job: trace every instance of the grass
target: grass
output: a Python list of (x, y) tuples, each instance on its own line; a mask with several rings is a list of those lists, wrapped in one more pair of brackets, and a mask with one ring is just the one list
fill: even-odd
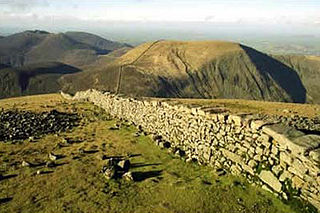
[(316, 117), (320, 115), (320, 105), (316, 104), (303, 104), (287, 103), (277, 102), (257, 101), (253, 100), (233, 99), (159, 99), (161, 100), (165, 100), (174, 104), (182, 104), (192, 106), (192, 105), (204, 107), (215, 108), (219, 110), (228, 112), (234, 114), (239, 114), (243, 113), (256, 114), (272, 115), (285, 116), (297, 115), (312, 118)]
[[(201, 212), (227, 212), (271, 212), (299, 212), (287, 205), (270, 193), (247, 183), (245, 179), (227, 174), (219, 177), (212, 168), (191, 163), (186, 163), (181, 159), (156, 146), (149, 136), (134, 137), (133, 133), (137, 131), (135, 127), (123, 124), (119, 131), (108, 129), (120, 121), (112, 120), (100, 109), (88, 103), (76, 103), (62, 100), (59, 95), (44, 95), (9, 99), (0, 101), (0, 107), (7, 108), (13, 107), (36, 111), (49, 110), (53, 108), (63, 111), (72, 111), (84, 115), (80, 126), (71, 131), (54, 135), (47, 135), (33, 142), (28, 141), (12, 142), (0, 142), (0, 171), (6, 178), (0, 181), (0, 212), (120, 212), (153, 212), (157, 213), (170, 212), (174, 213)], [(105, 162), (100, 158), (102, 154), (109, 156), (135, 154), (139, 155), (131, 158), (132, 172), (138, 181), (130, 182), (121, 179), (108, 181), (101, 175), (100, 171)], [(65, 156), (57, 161), (58, 166), (53, 168), (46, 168), (40, 164), (47, 161), (49, 151)], [(27, 168), (19, 166), (24, 159), (40, 166)], [(79, 149), (87, 150), (87, 154), (79, 154)], [(42, 170), (44, 174), (36, 175), (37, 170)]]

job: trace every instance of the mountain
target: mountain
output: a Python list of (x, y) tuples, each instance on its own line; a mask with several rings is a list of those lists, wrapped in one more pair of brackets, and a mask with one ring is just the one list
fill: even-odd
[(46, 63), (42, 63), (25, 66), (21, 68), (14, 68), (8, 67), (0, 69), (0, 98), (33, 94), (39, 94), (54, 93), (60, 90), (62, 86), (58, 83), (58, 79), (63, 75), (73, 73), (81, 71), (76, 68), (69, 65), (64, 64), (55, 62), (48, 62)]
[(89, 33), (73, 32), (55, 34), (37, 30), (35, 31), (27, 31), (11, 35), (1, 39), (0, 42), (0, 63), (18, 67), (35, 63), (50, 62), (59, 62), (78, 67), (84, 66), (94, 62), (98, 59), (99, 55), (104, 55), (110, 52), (124, 47), (128, 47), (128, 45), (110, 41)]
[(14, 34), (1, 39), (0, 42), (0, 63), (5, 64), (7, 64), (13, 66), (20, 66), (24, 64), (25, 54), (32, 49), (32, 48), (40, 43), (45, 39), (48, 34), (47, 32), (43, 32), (35, 31), (36, 32), (29, 31), (25, 31), (25, 32)]
[[(134, 48), (128, 45), (109, 41), (92, 34), (79, 32), (71, 32), (54, 34), (43, 31), (27, 31), (22, 33), (11, 35), (0, 40), (0, 74), (2, 78), (0, 86), (1, 97), (15, 96), (48, 92), (56, 92), (60, 90), (72, 93), (91, 88), (134, 96), (143, 96), (181, 98), (212, 98), (245, 99), (272, 101), (304, 103), (320, 103), (320, 96), (317, 91), (320, 91), (319, 79), (320, 73), (320, 58), (315, 56), (268, 55), (247, 46), (237, 43), (221, 41), (171, 41), (161, 40), (153, 42), (148, 42)], [(29, 75), (25, 78), (25, 73), (36, 73)], [(37, 88), (36, 84), (42, 85)]]
[[(320, 76), (320, 71), (317, 67), (320, 63), (316, 60), (315, 65), (309, 64), (309, 61), (303, 62), (305, 66), (294, 67), (279, 58), (270, 56), (243, 45), (237, 43), (218, 41), (157, 41), (143, 44), (133, 49), (113, 62), (103, 69), (63, 76), (60, 80), (64, 90), (73, 92), (91, 87), (136, 96), (146, 96), (192, 98), (233, 98), (302, 103), (308, 102), (320, 103), (320, 99), (315, 92), (311, 92), (309, 84), (313, 77), (309, 73)], [(320, 86), (314, 83), (314, 91), (320, 91)]]
[(84, 32), (66, 32), (65, 35), (78, 42), (89, 45), (96, 48), (100, 50), (105, 50), (103, 51), (109, 52), (126, 47), (133, 47), (130, 45), (121, 43), (108, 40), (102, 38), (96, 35)]
[(301, 56), (293, 55), (295, 56), (286, 55), (282, 55), (280, 56), (272, 56), (275, 58), (288, 66), (297, 72), (306, 89), (307, 93), (307, 102), (310, 103), (315, 103), (320, 104), (320, 83), (319, 85), (320, 79), (320, 56)]

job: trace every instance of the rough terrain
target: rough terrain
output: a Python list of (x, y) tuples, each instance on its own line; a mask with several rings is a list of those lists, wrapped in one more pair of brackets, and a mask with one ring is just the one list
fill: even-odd
[[(269, 192), (253, 186), (244, 179), (206, 166), (200, 166), (195, 163), (186, 163), (180, 158), (155, 145), (151, 138), (126, 122), (113, 120), (102, 110), (88, 103), (82, 103), (63, 100), (59, 95), (43, 95), (1, 100), (0, 107), (6, 110), (16, 109), (40, 113), (55, 110), (66, 113), (76, 113), (82, 118), (78, 127), (59, 133), (45, 135), (33, 140), (4, 141), (0, 142), (0, 212), (145, 212), (260, 212), (311, 212), (310, 208), (302, 203), (288, 203), (281, 201)], [(134, 178), (134, 182), (123, 179), (107, 180), (100, 171), (107, 161), (102, 159), (118, 156), (129, 157), (131, 164), (130, 170)], [(55, 156), (54, 163), (48, 163)]]

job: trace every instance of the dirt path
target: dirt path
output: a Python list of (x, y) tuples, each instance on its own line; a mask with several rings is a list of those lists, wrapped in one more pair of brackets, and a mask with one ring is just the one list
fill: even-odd
[(158, 43), (164, 40), (158, 40), (154, 42), (144, 51), (133, 61), (131, 63), (125, 64), (120, 66), (119, 69), (118, 79), (116, 87), (116, 94), (119, 94), (121, 89), (122, 72), (123, 72), (124, 67), (131, 65), (133, 65), (135, 63), (143, 56), (153, 47)]

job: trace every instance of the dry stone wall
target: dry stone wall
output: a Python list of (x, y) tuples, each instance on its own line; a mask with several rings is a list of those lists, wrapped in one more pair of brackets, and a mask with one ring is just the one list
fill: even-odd
[(145, 131), (154, 135), (155, 142), (160, 146), (169, 148), (172, 152), (186, 158), (186, 161), (194, 161), (214, 167), (227, 169), (233, 174), (246, 176), (250, 182), (254, 182), (284, 198), (292, 196), (299, 196), (308, 201), (320, 210), (320, 135), (308, 135), (289, 127), (256, 119), (253, 115), (233, 115), (221, 113), (211, 113), (210, 109), (192, 108), (181, 105), (172, 106), (166, 102), (145, 99), (139, 100), (121, 97), (108, 93), (104, 93), (94, 90), (89, 90), (84, 92), (78, 92), (74, 97), (61, 93), (66, 98), (76, 100), (89, 101), (105, 109), (107, 113), (117, 118), (129, 121)]

